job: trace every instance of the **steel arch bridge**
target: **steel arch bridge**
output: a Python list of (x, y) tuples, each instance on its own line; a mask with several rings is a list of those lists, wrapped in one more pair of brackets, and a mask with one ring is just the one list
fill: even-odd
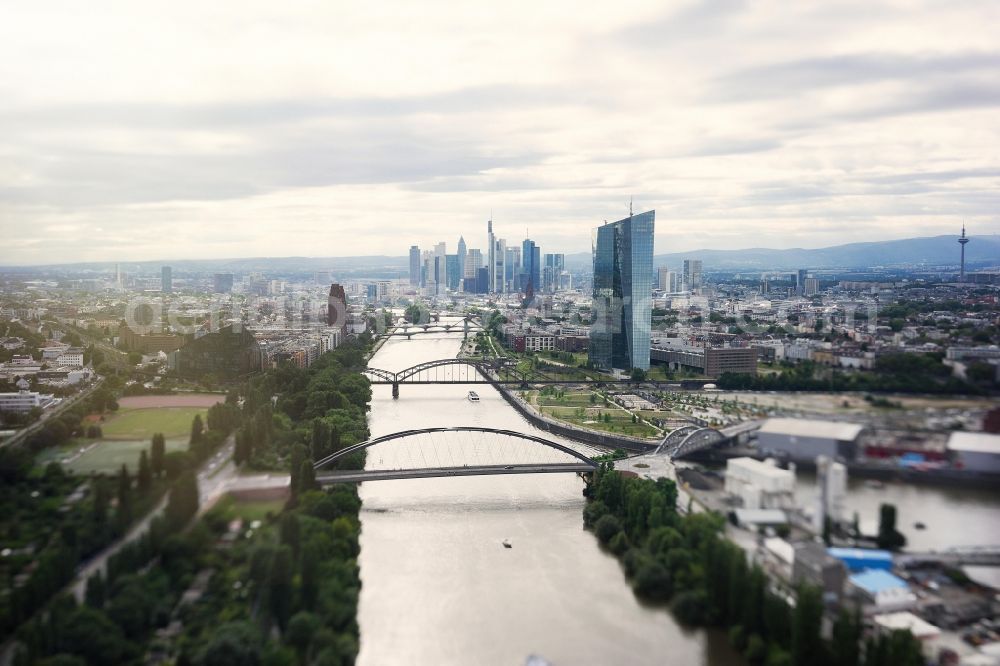
[[(473, 426), (414, 429), (389, 434), (347, 447), (315, 462), (316, 478), (321, 485), (377, 480), (462, 476), (552, 473), (588, 473), (598, 469), (598, 463), (577, 450), (557, 442), (534, 435), (510, 430)], [(413, 465), (386, 469), (370, 469), (355, 471), (323, 471), (329, 466), (342, 459), (380, 444), (411, 440), (419, 450), (424, 466)], [(526, 452), (542, 454), (546, 448), (555, 452), (556, 460), (542, 460), (538, 454), (534, 462), (522, 462)], [(441, 452), (438, 443), (417, 440), (435, 435), (442, 435), (455, 440), (445, 447), (445, 456)], [(457, 464), (454, 458), (457, 449), (465, 449), (473, 458), (472, 463)], [(515, 455), (519, 460), (503, 460), (505, 456)]]
[(362, 372), (369, 380), (371, 384), (393, 386), (392, 394), (394, 398), (399, 397), (399, 384), (489, 384), (494, 383), (487, 373), (511, 366), (512, 361), (506, 358), (490, 359), (451, 358), (426, 362), (396, 372), (375, 368), (367, 368)]
[(696, 452), (713, 447), (731, 439), (721, 432), (713, 428), (693, 425), (686, 425), (669, 432), (654, 453), (665, 455), (672, 459), (678, 459)]

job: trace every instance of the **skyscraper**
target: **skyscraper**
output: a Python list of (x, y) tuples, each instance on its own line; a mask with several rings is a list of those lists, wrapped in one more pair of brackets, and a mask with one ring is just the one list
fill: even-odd
[(213, 293), (230, 293), (233, 287), (234, 277), (232, 273), (216, 273), (213, 277)]
[(496, 280), (494, 272), (496, 266), (495, 247), (495, 237), (493, 231), (492, 219), (490, 218), (488, 221), (487, 266), (489, 275), (488, 293), (493, 293)]
[(521, 288), (520, 281), (522, 270), (522, 263), (521, 248), (516, 246), (506, 248), (506, 261), (504, 282), (507, 290), (513, 291), (517, 291)]
[(545, 253), (542, 275), (542, 290), (547, 293), (551, 293), (557, 291), (559, 287), (559, 279), (565, 267), (565, 255), (561, 254)]
[(170, 266), (163, 266), (161, 269), (161, 292), (167, 294), (172, 293), (172, 270)]
[(506, 290), (506, 266), (507, 252), (506, 241), (503, 239), (496, 239), (494, 236), (494, 247), (491, 255), (494, 261), (491, 271), (491, 278), (490, 293), (503, 294)]
[(521, 288), (525, 295), (528, 302), (532, 300), (535, 294), (541, 290), (541, 272), (540, 249), (538, 245), (533, 241), (529, 239), (525, 239), (522, 244), (522, 269), (521, 273), (523, 277)]
[(658, 289), (667, 293), (673, 293), (678, 291), (677, 284), (677, 273), (669, 270), (667, 266), (663, 266), (658, 269)]
[(649, 369), (652, 296), (654, 210), (611, 223), (607, 223), (595, 230), (593, 240), (593, 315), (590, 333), (589, 359), (596, 368)]
[(702, 260), (684, 260), (683, 265), (683, 273), (684, 289), (690, 291), (698, 288), (702, 286)]
[(796, 282), (795, 286), (797, 295), (801, 296), (805, 294), (805, 283), (808, 272), (806, 269), (799, 269), (796, 273)]
[(459, 269), (459, 264), (460, 256), (456, 254), (454, 255), (446, 255), (446, 284), (448, 289), (454, 292), (458, 292), (461, 279), (461, 273)]
[(469, 278), (476, 278), (478, 275), (478, 270), (483, 267), (483, 261), (482, 252), (478, 249), (474, 248), (468, 250), (466, 258), (464, 273), (464, 277)]
[(411, 245), (409, 252), (409, 282), (411, 285), (418, 286), (421, 282), (421, 253), (419, 247), (416, 245)]
[(467, 247), (463, 237), (461, 235), (458, 244), (457, 256), (458, 264), (458, 271), (456, 277), (458, 284), (460, 284), (465, 275), (465, 267), (467, 256)]

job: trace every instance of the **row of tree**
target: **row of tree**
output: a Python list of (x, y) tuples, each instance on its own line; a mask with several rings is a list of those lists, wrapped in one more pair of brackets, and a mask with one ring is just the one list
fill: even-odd
[(716, 626), (728, 629), (731, 642), (753, 666), (781, 666), (797, 664), (820, 666), (906, 666), (923, 664), (919, 644), (908, 631), (863, 643), (861, 623), (857, 616), (843, 611), (835, 621), (833, 641), (824, 640), (821, 634), (824, 608), (819, 589), (807, 585), (798, 588), (793, 601), (771, 587), (763, 570), (749, 565), (742, 549), (723, 537), (723, 517), (713, 513), (677, 513), (677, 487), (672, 481), (626, 477), (613, 470), (611, 463), (603, 463), (585, 492), (589, 500), (584, 510), (584, 521), (602, 543), (619, 557), (637, 595), (652, 601), (668, 602), (677, 619), (690, 626)]

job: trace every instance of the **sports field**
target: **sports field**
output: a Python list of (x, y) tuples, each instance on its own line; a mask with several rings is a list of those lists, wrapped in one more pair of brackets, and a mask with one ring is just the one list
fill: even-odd
[(102, 427), (103, 439), (74, 438), (67, 446), (43, 451), (39, 454), (39, 463), (57, 461), (77, 474), (89, 474), (93, 472), (115, 473), (124, 462), (132, 474), (136, 472), (140, 451), (150, 449), (152, 435), (162, 433), (166, 439), (166, 452), (187, 450), (192, 421), (197, 413), (205, 420), (208, 407), (225, 399), (221, 394), (185, 394), (162, 396), (140, 396), (121, 398), (119, 411), (105, 414), (104, 421), (88, 421)]

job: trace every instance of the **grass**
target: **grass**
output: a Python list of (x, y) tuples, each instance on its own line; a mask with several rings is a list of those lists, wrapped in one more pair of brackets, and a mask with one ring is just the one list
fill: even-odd
[[(151, 444), (150, 439), (136, 440), (107, 440), (73, 439), (68, 446), (42, 451), (38, 457), (38, 462), (43, 465), (53, 461), (59, 462), (67, 469), (79, 475), (87, 475), (91, 473), (115, 473), (124, 463), (132, 475), (137, 471), (140, 452), (146, 449), (147, 455)], [(187, 450), (188, 440), (186, 437), (166, 439), (166, 452)], [(81, 448), (86, 450), (80, 454)]]
[[(632, 423), (632, 414), (619, 408), (598, 406), (583, 408), (583, 416), (579, 414), (580, 407), (543, 406), (539, 409), (545, 414), (562, 421), (587, 428), (606, 432), (638, 437), (654, 437), (658, 436), (658, 431), (642, 422)], [(609, 422), (604, 422), (604, 415), (608, 415)]]
[(217, 503), (213, 510), (224, 517), (228, 521), (238, 518), (242, 518), (246, 522), (257, 520), (265, 521), (269, 514), (276, 516), (281, 513), (285, 503), (283, 500), (239, 500), (228, 494)]
[(156, 408), (122, 409), (100, 425), (105, 439), (131, 440), (150, 439), (154, 433), (161, 433), (167, 438), (188, 437), (195, 414), (201, 414), (204, 421), (208, 409), (196, 407), (162, 407)]

